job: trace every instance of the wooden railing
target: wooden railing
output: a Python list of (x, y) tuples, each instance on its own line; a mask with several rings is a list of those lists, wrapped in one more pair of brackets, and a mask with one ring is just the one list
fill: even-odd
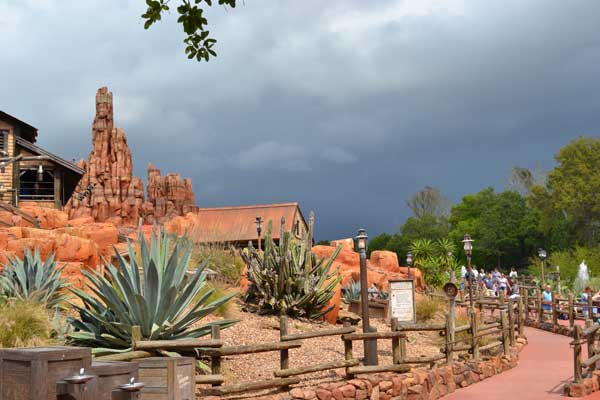
[[(502, 306), (495, 305), (500, 309), (499, 315), (486, 320), (483, 313), (470, 313), (469, 323), (456, 327), (451, 312), (446, 318), (445, 323), (431, 323), (401, 324), (395, 319), (391, 320), (389, 331), (357, 333), (355, 328), (346, 323), (343, 327), (330, 329), (297, 333), (290, 333), (286, 316), (280, 316), (280, 334), (279, 341), (235, 346), (224, 346), (219, 326), (212, 326), (211, 339), (191, 339), (167, 341), (161, 340), (142, 340), (140, 327), (132, 327), (132, 351), (101, 358), (124, 360), (151, 356), (153, 350), (164, 349), (174, 350), (194, 349), (201, 358), (210, 360), (211, 373), (207, 375), (196, 375), (195, 380), (197, 384), (211, 385), (203, 393), (220, 395), (279, 387), (286, 387), (300, 382), (302, 375), (323, 371), (344, 368), (346, 376), (350, 378), (356, 375), (379, 372), (406, 372), (413, 366), (425, 364), (431, 366), (439, 362), (452, 363), (460, 353), (469, 352), (475, 360), (480, 358), (482, 353), (499, 348), (502, 353), (509, 354), (512, 345), (516, 345), (516, 334), (522, 330), (523, 312), (522, 304), (509, 300)], [(279, 352), (280, 368), (273, 372), (273, 378), (260, 381), (226, 384), (222, 369), (224, 358), (263, 352)], [(344, 346), (344, 358), (295, 367), (290, 366), (290, 349), (302, 348), (304, 340), (327, 336), (338, 336)], [(366, 340), (391, 340), (392, 350), (392, 364), (372, 365), (363, 365), (353, 351), (353, 342)], [(436, 332), (445, 339), (439, 354), (408, 357), (408, 333), (424, 331)], [(488, 307), (492, 307), (491, 300), (480, 304)], [(481, 340), (487, 336), (491, 342), (484, 344)]]
[[(600, 361), (600, 347), (596, 346), (600, 329), (600, 325), (591, 320), (587, 320), (584, 328), (578, 325), (574, 325), (572, 346), (574, 351), (574, 382), (577, 383), (581, 382), (583, 377), (592, 373), (596, 368), (596, 363)], [(587, 348), (587, 358), (582, 360), (582, 348), (585, 344)]]

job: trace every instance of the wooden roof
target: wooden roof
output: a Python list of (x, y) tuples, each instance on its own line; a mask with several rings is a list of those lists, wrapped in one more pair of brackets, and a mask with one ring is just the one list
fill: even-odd
[(273, 239), (279, 239), (280, 234), (279, 229), (281, 218), (285, 216), (285, 231), (291, 231), (297, 215), (306, 226), (306, 222), (297, 202), (282, 203), (259, 205), (207, 208), (200, 208), (197, 212), (199, 216), (200, 229), (194, 232), (195, 240), (206, 243), (223, 242), (233, 243), (238, 242), (245, 242), (258, 239), (255, 221), (259, 215), (262, 219), (262, 234), (264, 238), (269, 220), (273, 222)]
[(18, 128), (19, 128), (19, 132), (20, 136), (24, 138), (30, 142), (35, 142), (37, 137), (38, 130), (34, 127), (19, 119), (7, 113), (0, 111), (0, 120), (5, 121)]

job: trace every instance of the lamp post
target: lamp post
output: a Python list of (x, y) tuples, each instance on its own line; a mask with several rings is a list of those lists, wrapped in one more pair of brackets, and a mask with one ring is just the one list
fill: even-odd
[(473, 292), (472, 287), (473, 282), (472, 265), (471, 261), (472, 251), (472, 245), (473, 241), (469, 234), (465, 234), (463, 239), (464, 251), (467, 258), (467, 272), (468, 276), (469, 296), (470, 310), (473, 311)]
[(541, 279), (540, 286), (543, 287), (545, 283), (545, 261), (547, 257), (547, 251), (542, 248), (541, 247), (538, 251), (538, 255), (541, 261)]
[[(365, 229), (359, 229), (356, 237), (355, 238), (357, 247), (360, 257), (360, 276), (361, 298), (362, 325), (364, 334), (372, 331), (369, 320), (369, 310), (367, 268), (367, 258), (366, 254), (367, 248), (367, 241), (368, 237)], [(364, 361), (365, 365), (377, 365), (377, 344), (376, 340), (364, 339)]]
[(258, 250), (261, 251), (261, 241), (262, 223), (262, 218), (259, 216), (257, 216), (255, 220), (256, 228), (258, 236)]
[(406, 256), (407, 270), (407, 274), (410, 279), (411, 277), (411, 269), (413, 262), (413, 256), (412, 252), (409, 251)]

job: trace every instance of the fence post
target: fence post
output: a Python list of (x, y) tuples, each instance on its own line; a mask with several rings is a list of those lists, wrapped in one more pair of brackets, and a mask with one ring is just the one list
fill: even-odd
[(475, 359), (479, 359), (479, 345), (478, 343), (479, 341), (477, 337), (478, 331), (478, 326), (477, 317), (475, 312), (471, 312), (470, 315), (471, 330), (472, 334), (471, 339), (471, 348), (474, 360)]
[[(588, 359), (594, 356), (595, 354), (595, 348), (594, 348), (596, 333), (591, 333), (593, 334), (589, 334), (586, 338), (587, 344), (587, 357)], [(594, 323), (592, 319), (587, 319), (585, 322), (585, 327), (587, 328), (591, 327), (595, 324)], [(596, 363), (592, 364), (588, 367), (590, 373), (594, 371), (595, 369), (595, 364)]]
[[(281, 370), (289, 368), (289, 349), (281, 349), (280, 352), (280, 368)], [(281, 339), (288, 334), (288, 319), (286, 315), (280, 315), (280, 341), (284, 341)]]
[[(221, 355), (215, 355), (211, 357), (211, 373), (214, 375), (221, 375)], [(216, 340), (220, 340), (220, 326), (216, 325), (211, 325), (211, 339)], [(216, 383), (211, 386), (220, 386), (222, 383)]]
[(452, 320), (452, 316), (448, 315), (446, 318), (446, 330), (445, 334), (446, 360), (448, 364), (452, 363), (453, 359), (454, 333), (454, 325)]
[(573, 342), (574, 354), (574, 382), (577, 383), (581, 382), (582, 378), (581, 359), (581, 345), (580, 338), (581, 340), (582, 329), (580, 325), (575, 325), (574, 328), (573, 338), (574, 338)]
[(509, 332), (510, 345), (513, 346), (515, 345), (515, 327), (514, 306), (514, 300), (509, 298), (508, 303), (508, 323), (510, 331)]
[(525, 316), (524, 314), (525, 322), (529, 319), (529, 289), (527, 288), (523, 288), (524, 300), (524, 307)]
[(523, 298), (519, 297), (517, 301), (518, 315), (518, 332), (520, 336), (524, 335), (524, 325), (525, 319), (523, 302)]
[(502, 310), (504, 308), (506, 299), (506, 292), (501, 290), (499, 292), (499, 302), (500, 310)]
[(595, 316), (593, 310), (593, 303), (592, 296), (587, 296), (588, 308), (588, 318), (593, 319), (595, 319)]
[[(397, 337), (393, 337), (392, 340), (392, 351), (393, 363), (394, 365), (399, 364), (401, 363), (400, 340), (401, 339)], [(398, 326), (398, 322), (397, 318), (392, 318), (391, 321), (391, 331), (393, 332), (397, 331)]]
[(509, 327), (507, 314), (506, 310), (501, 310), (501, 323), (502, 335), (503, 351), (505, 355), (509, 355), (510, 353), (509, 333), (508, 331)]
[(542, 300), (542, 295), (541, 291), (538, 290), (537, 293), (537, 302), (538, 318), (540, 323), (543, 323), (544, 319), (543, 309)]
[(574, 299), (574, 295), (569, 293), (568, 297), (568, 301), (569, 319), (569, 324), (570, 328), (573, 328), (575, 321), (575, 314)]
[[(344, 340), (343, 338), (344, 344), (344, 349), (345, 361), (349, 361), (353, 359), (353, 344), (351, 340)], [(346, 367), (346, 375), (349, 379), (353, 378), (353, 374), (350, 373), (349, 370), (350, 367)], [(350, 327), (350, 323), (349, 321), (345, 321), (343, 325), (345, 327)]]
[(552, 302), (551, 306), (552, 314), (552, 322), (553, 326), (559, 325), (558, 324), (559, 304), (558, 298), (555, 292), (552, 292), (551, 297), (552, 295)]

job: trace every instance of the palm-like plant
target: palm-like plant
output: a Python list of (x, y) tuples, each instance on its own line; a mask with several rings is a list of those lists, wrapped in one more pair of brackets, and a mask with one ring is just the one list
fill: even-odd
[[(79, 312), (79, 319), (72, 318), (68, 320), (75, 330), (67, 336), (71, 344), (93, 347), (95, 355), (122, 352), (131, 350), (131, 326), (141, 326), (142, 339), (151, 340), (169, 340), (200, 337), (210, 333), (211, 325), (228, 327), (237, 321), (231, 320), (222, 320), (204, 324), (196, 325), (201, 319), (211, 313), (231, 298), (233, 294), (224, 296), (209, 303), (207, 299), (213, 294), (214, 289), (203, 292), (198, 298), (194, 300), (205, 284), (206, 259), (189, 279), (185, 279), (191, 255), (191, 242), (186, 238), (176, 239), (172, 252), (170, 236), (163, 229), (159, 233), (153, 232), (150, 245), (140, 233), (140, 250), (139, 259), (130, 242), (128, 246), (129, 262), (116, 252), (119, 268), (107, 263), (108, 278), (96, 271), (84, 273), (91, 284), (87, 285), (95, 297), (81, 290), (72, 290), (83, 301), (83, 307), (73, 305)], [(160, 354), (169, 355), (169, 352), (158, 350)], [(140, 268), (143, 272), (143, 278), (140, 273)]]
[(61, 273), (64, 267), (58, 267), (54, 259), (54, 254), (50, 255), (45, 261), (41, 260), (39, 249), (36, 248), (33, 253), (29, 249), (25, 249), (24, 257), (22, 260), (17, 256), (9, 258), (7, 263), (0, 274), (0, 295), (7, 297), (17, 298), (24, 301), (31, 301), (44, 304), (49, 308), (58, 307), (67, 297), (64, 290), (68, 287), (67, 281), (61, 278)]
[(352, 301), (360, 301), (361, 297), (361, 287), (360, 282), (353, 281), (347, 285), (342, 288), (342, 299), (345, 303), (349, 303)]
[(330, 311), (334, 306), (325, 308), (335, 293), (337, 287), (341, 281), (341, 277), (336, 270), (331, 271), (332, 264), (341, 250), (340, 245), (326, 262), (325, 258), (318, 260), (312, 252), (312, 222), (309, 235), (303, 240), (299, 241), (293, 238), (292, 233), (284, 231), (285, 219), (282, 218), (280, 230), (280, 241), (277, 245), (272, 238), (272, 221), (269, 222), (264, 241), (265, 245), (264, 253), (257, 251), (251, 245), (240, 254), (247, 266), (247, 277), (251, 284), (246, 300), (257, 304), (260, 312), (265, 313), (277, 313), (314, 319), (318, 318)]

